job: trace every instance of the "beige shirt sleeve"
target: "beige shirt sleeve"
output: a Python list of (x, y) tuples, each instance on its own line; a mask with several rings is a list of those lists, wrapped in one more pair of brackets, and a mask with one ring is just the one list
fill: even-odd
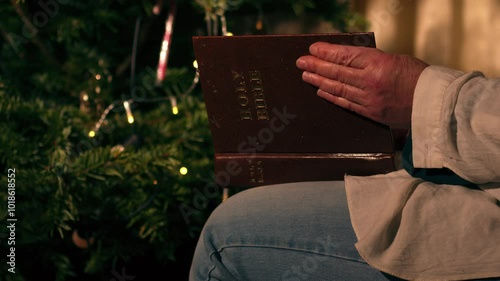
[(482, 190), (472, 189), (458, 185), (437, 184), (412, 177), (404, 169), (387, 174), (366, 177), (346, 176), (345, 181), (348, 202), (352, 224), (358, 240), (355, 246), (363, 258), (373, 267), (406, 280), (465, 280), (500, 276), (500, 80), (486, 79), (480, 72), (466, 73), (436, 66), (428, 66), (421, 75), (415, 91), (412, 119), (413, 155), (414, 166), (422, 168), (449, 168), (462, 177), (477, 183)]
[(500, 79), (488, 79), (480, 72), (463, 73), (463, 72), (437, 66), (429, 66), (421, 74), (415, 91), (412, 118), (413, 160), (416, 168), (449, 168), (460, 176), (474, 183), (500, 182)]

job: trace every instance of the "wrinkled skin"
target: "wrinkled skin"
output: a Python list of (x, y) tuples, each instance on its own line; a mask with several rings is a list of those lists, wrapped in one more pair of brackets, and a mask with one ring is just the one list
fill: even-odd
[(411, 117), (414, 91), (420, 74), (429, 65), (419, 59), (405, 55), (388, 54), (374, 48), (337, 45), (319, 42), (311, 45), (309, 49), (310, 55), (300, 57), (297, 61), (297, 67), (304, 71), (302, 77), (304, 81), (318, 88), (317, 94), (330, 102), (381, 123), (400, 129), (409, 129), (411, 125)]

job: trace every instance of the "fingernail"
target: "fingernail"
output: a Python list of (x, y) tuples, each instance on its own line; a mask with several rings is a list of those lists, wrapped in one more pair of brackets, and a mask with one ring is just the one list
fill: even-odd
[(306, 66), (306, 62), (303, 58), (299, 58), (296, 62), (296, 66), (299, 68), (304, 68)]
[(311, 54), (315, 54), (317, 51), (317, 44), (312, 44), (311, 46), (310, 44), (309, 51)]
[(302, 73), (302, 79), (308, 81), (306, 80), (310, 80), (312, 77), (312, 73), (305, 71)]
[(310, 47), (309, 45), (309, 51), (311, 54), (315, 53), (318, 48), (319, 47), (314, 44), (313, 43)]

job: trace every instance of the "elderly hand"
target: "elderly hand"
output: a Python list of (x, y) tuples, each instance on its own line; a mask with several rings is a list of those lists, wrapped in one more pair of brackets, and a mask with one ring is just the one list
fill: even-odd
[(311, 45), (309, 50), (312, 55), (302, 56), (296, 62), (298, 68), (304, 70), (302, 77), (304, 81), (318, 87), (317, 95), (337, 105), (379, 122), (386, 124), (394, 128), (407, 129), (411, 127), (411, 116), (413, 100), (413, 96), (417, 81), (421, 73), (428, 65), (424, 62), (413, 57), (405, 55), (388, 54), (373, 48), (338, 45), (319, 42)]

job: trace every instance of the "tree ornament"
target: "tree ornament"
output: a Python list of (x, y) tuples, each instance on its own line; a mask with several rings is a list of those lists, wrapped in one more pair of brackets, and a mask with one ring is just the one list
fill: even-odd
[(94, 243), (95, 239), (93, 236), (92, 236), (87, 239), (81, 237), (77, 229), (74, 229), (72, 235), (72, 240), (75, 245), (76, 246), (81, 249), (87, 249)]
[(165, 77), (167, 68), (168, 56), (170, 48), (174, 21), (175, 17), (176, 9), (176, 4), (175, 0), (171, 0), (170, 5), (169, 14), (165, 23), (165, 30), (162, 43), (157, 71), (156, 84), (158, 85), (162, 83)]

